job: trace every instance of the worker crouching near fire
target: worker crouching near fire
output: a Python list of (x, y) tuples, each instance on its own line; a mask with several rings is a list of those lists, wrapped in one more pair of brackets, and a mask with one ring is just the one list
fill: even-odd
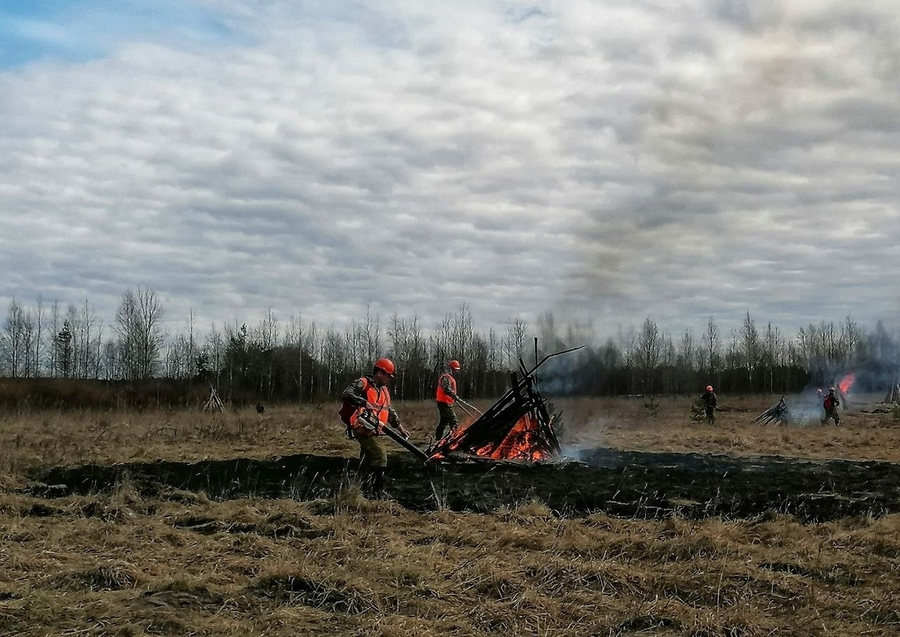
[(840, 416), (838, 412), (838, 409), (840, 402), (835, 393), (835, 388), (831, 387), (823, 399), (822, 404), (824, 415), (821, 421), (821, 425), (826, 425), (829, 420), (833, 419), (836, 426), (840, 424)]
[(384, 489), (384, 474), (387, 461), (387, 455), (381, 441), (385, 425), (391, 425), (408, 439), (409, 435), (392, 406), (388, 386), (395, 373), (394, 363), (390, 359), (382, 358), (374, 363), (372, 374), (353, 381), (342, 393), (342, 401), (341, 418), (348, 427), (348, 435), (356, 439), (360, 447), (360, 474), (364, 477), (363, 486), (368, 495), (377, 498), (382, 497)]
[(715, 420), (715, 412), (717, 408), (717, 398), (712, 386), (708, 385), (705, 389), (705, 393), (700, 396), (700, 401), (703, 403), (707, 422), (709, 424), (713, 424)]
[(436, 389), (436, 400), (439, 416), (439, 422), (435, 431), (435, 442), (441, 440), (446, 432), (451, 432), (459, 425), (453, 406), (458, 399), (456, 377), (459, 373), (461, 368), (460, 363), (456, 360), (450, 360), (447, 369), (439, 377)]

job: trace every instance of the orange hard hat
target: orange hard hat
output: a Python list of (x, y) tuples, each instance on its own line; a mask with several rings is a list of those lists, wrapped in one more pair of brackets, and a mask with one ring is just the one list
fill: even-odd
[(374, 364), (374, 369), (382, 371), (390, 377), (393, 378), (395, 373), (395, 365), (390, 359), (386, 358), (382, 358), (377, 360)]
[(710, 385), (709, 384), (706, 388), (707, 393), (708, 392), (712, 392), (713, 391), (713, 387)]
[(460, 363), (456, 360), (454, 359), (449, 361), (449, 368), (455, 370), (460, 370), (461, 368)]

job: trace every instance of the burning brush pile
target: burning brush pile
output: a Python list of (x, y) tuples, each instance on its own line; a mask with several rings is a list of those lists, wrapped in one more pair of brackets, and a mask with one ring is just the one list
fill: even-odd
[(551, 357), (579, 349), (575, 348), (549, 355), (528, 371), (520, 359), (520, 372), (511, 372), (511, 388), (489, 408), (474, 420), (457, 428), (435, 443), (428, 453), (428, 462), (493, 460), (514, 460), (530, 462), (556, 461), (560, 456), (560, 447), (554, 427), (554, 418), (537, 389), (535, 375), (536, 370)]
[[(778, 403), (758, 415), (753, 422), (768, 425), (799, 425), (818, 422), (824, 413), (822, 403), (826, 392), (821, 388), (814, 390), (810, 388), (806, 392), (792, 398), (792, 403), (790, 407), (785, 400), (785, 396), (781, 397)], [(834, 388), (842, 409), (847, 409), (850, 404), (849, 394), (855, 380), (855, 373), (849, 373), (840, 380)]]

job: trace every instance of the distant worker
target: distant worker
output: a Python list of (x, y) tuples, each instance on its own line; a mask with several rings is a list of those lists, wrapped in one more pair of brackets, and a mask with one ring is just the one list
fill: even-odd
[(816, 410), (820, 409), (824, 398), (824, 393), (822, 388), (816, 388), (815, 396), (813, 397), (811, 406), (808, 417), (810, 419), (814, 418), (814, 414), (816, 413)]
[(341, 397), (343, 404), (340, 415), (347, 427), (348, 436), (354, 438), (360, 446), (360, 474), (363, 478), (363, 486), (372, 497), (381, 498), (384, 491), (384, 474), (387, 462), (387, 454), (380, 440), (386, 425), (392, 426), (408, 439), (410, 435), (400, 422), (399, 417), (391, 405), (388, 383), (394, 378), (395, 366), (391, 359), (381, 358), (374, 363), (372, 374), (360, 378), (352, 382), (344, 391)]
[(704, 394), (700, 395), (700, 400), (703, 404), (707, 422), (709, 424), (713, 424), (715, 420), (715, 412), (717, 408), (717, 398), (712, 386), (708, 385)]
[(450, 360), (446, 371), (442, 373), (438, 380), (436, 390), (436, 402), (439, 414), (439, 422), (435, 431), (435, 442), (441, 440), (446, 432), (451, 432), (459, 425), (453, 406), (458, 399), (456, 376), (460, 373), (461, 365), (457, 360)]
[(840, 406), (840, 402), (835, 393), (835, 388), (831, 387), (823, 399), (822, 406), (824, 410), (824, 416), (821, 421), (821, 425), (825, 425), (829, 419), (833, 419), (836, 426), (839, 425), (840, 420), (840, 416), (838, 412), (838, 407)]

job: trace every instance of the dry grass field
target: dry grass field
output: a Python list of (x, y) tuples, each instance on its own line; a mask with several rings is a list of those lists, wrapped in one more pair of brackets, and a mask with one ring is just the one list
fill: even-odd
[[(65, 465), (271, 457), (301, 454), (354, 457), (357, 445), (344, 439), (332, 404), (212, 414), (195, 412), (41, 412), (3, 415), (0, 419), (0, 635), (585, 635), (900, 635), (900, 514), (849, 517), (810, 525), (771, 510), (748, 518), (618, 517), (603, 512), (567, 517), (539, 500), (511, 502), (488, 513), (410, 510), (393, 501), (367, 501), (352, 483), (329, 498), (219, 499), (203, 491), (173, 490), (150, 495), (125, 479), (110, 489), (84, 495), (39, 496), (28, 486), (39, 468)], [(892, 413), (847, 412), (840, 427), (757, 425), (753, 418), (778, 398), (725, 398), (716, 426), (689, 421), (689, 400), (662, 399), (654, 411), (639, 399), (557, 401), (565, 421), (564, 448), (573, 451), (602, 447), (655, 451), (900, 461), (900, 423)], [(432, 403), (400, 404), (397, 408), (417, 442), (426, 442), (436, 416)]]

